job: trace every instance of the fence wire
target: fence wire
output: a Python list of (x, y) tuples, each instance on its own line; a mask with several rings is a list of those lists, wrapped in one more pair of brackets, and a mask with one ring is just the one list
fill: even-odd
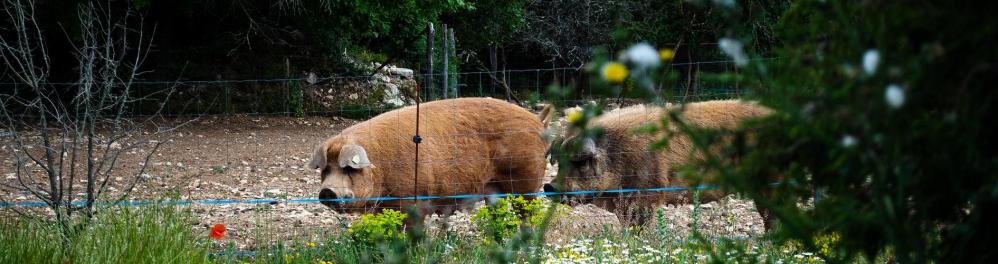
[[(371, 74), (348, 76), (302, 76), (285, 78), (218, 80), (138, 80), (131, 82), (130, 94), (138, 100), (128, 107), (130, 117), (164, 116), (168, 117), (209, 116), (239, 114), (258, 116), (338, 115), (363, 119), (398, 107), (372, 97), (384, 93), (385, 84), (398, 88), (393, 96), (403, 101), (410, 100), (417, 92), (424, 102), (444, 98), (440, 73), (416, 73), (395, 75), (383, 70), (382, 75)], [(557, 98), (556, 100), (574, 101), (591, 100), (604, 96), (589, 88), (589, 74), (581, 67), (555, 67), (532, 69), (517, 69), (494, 71), (472, 71), (452, 73), (451, 96), (507, 98), (505, 87), (511, 88), (511, 96), (526, 101), (532, 93), (546, 99), (547, 87), (552, 84), (569, 85), (574, 91), (571, 98)], [(669, 96), (665, 100), (682, 102), (735, 97), (751, 92), (751, 87), (747, 87), (735, 80), (706, 80), (700, 76), (729, 73), (736, 69), (731, 60), (678, 62), (668, 65), (680, 76), (673, 87), (662, 87)], [(23, 83), (7, 82), (0, 84), (7, 92), (26, 88)], [(50, 82), (41, 85), (62, 86), (75, 86), (75, 82)], [(774, 60), (776, 58), (762, 58), (758, 61)], [(434, 79), (427, 88), (427, 79)], [(406, 87), (420, 90), (410, 92)], [(386, 82), (383, 76), (392, 76)]]
[[(557, 197), (587, 197), (591, 203), (611, 202), (617, 199), (640, 199), (669, 194), (686, 195), (690, 192), (714, 190), (719, 186), (696, 186), (662, 186), (647, 188), (625, 188), (606, 190), (584, 190), (559, 192), (543, 191), (492, 193), (468, 193), (437, 195), (389, 196), (323, 199), (302, 195), (291, 198), (178, 199), (168, 200), (134, 200), (118, 202), (97, 202), (95, 206), (142, 206), (153, 205), (186, 206), (194, 208), (202, 225), (226, 221), (230, 218), (245, 218), (248, 211), (261, 220), (240, 223), (244, 233), (256, 232), (245, 230), (260, 227), (275, 233), (265, 240), (278, 241), (296, 235), (312, 236), (326, 232), (341, 232), (357, 215), (333, 213), (320, 203), (439, 201), (438, 206), (468, 208), (468, 200), (481, 204), (487, 200), (510, 196), (520, 196), (550, 199)], [(294, 103), (294, 92), (302, 93), (318, 90), (341, 89), (337, 81), (373, 80), (373, 75), (358, 76), (312, 77), (269, 79), (183, 81), (135, 81), (136, 94), (150, 94), (167, 89), (175, 89), (170, 99), (178, 102), (166, 106), (163, 114), (149, 115), (145, 109), (162, 103), (159, 97), (150, 97), (134, 106), (133, 117), (219, 117), (232, 115), (241, 116), (342, 116), (360, 120), (397, 108), (392, 106), (339, 104), (334, 106), (317, 105), (300, 96), (301, 110), (293, 111), (287, 106)], [(461, 97), (476, 96), (506, 98), (506, 93), (501, 86), (492, 81), (493, 76), (499, 77), (523, 99), (525, 93), (536, 93), (543, 99), (547, 87), (552, 84), (582, 83), (590, 76), (579, 67), (470, 72), (457, 73), (457, 95)], [(752, 91), (736, 80), (709, 81), (691, 78), (678, 80), (675, 87), (663, 87), (672, 91), (668, 101), (683, 102), (722, 98), (736, 98)], [(687, 73), (726, 73), (733, 68), (733, 61), (707, 61), (671, 64), (677, 71)], [(421, 160), (419, 166), (456, 166), (508, 159), (545, 159), (539, 155), (528, 157), (467, 157)], [(275, 184), (263, 182), (269, 177), (317, 177), (313, 171), (284, 170), (282, 164), (276, 175), (271, 176), (269, 168), (265, 174), (263, 168), (242, 178), (260, 178), (259, 183), (233, 185), (260, 189), (270, 188)], [(612, 212), (579, 209), (572, 214), (585, 219), (577, 220), (585, 228), (600, 229), (599, 225), (614, 222)], [(573, 98), (562, 98), (557, 102), (566, 105), (580, 105), (595, 100), (613, 101), (617, 98), (602, 98), (580, 84)], [(759, 235), (758, 226), (750, 226), (743, 230), (728, 230), (733, 224), (719, 220), (712, 234), (717, 237)], [(695, 214), (694, 209), (674, 205), (669, 219), (680, 225), (697, 225), (685, 220), (683, 214)], [(484, 132), (468, 133), (421, 134), (425, 140), (487, 136)], [(46, 207), (46, 203), (35, 201), (0, 201), (0, 208), (31, 208)], [(479, 184), (464, 182), (425, 182), (420, 181), (419, 188), (441, 189), (453, 185)], [(424, 100), (440, 99), (439, 86), (419, 87)], [(414, 74), (400, 79), (422, 86), (425, 78), (433, 78), (439, 74)], [(521, 181), (549, 180), (551, 176), (546, 173), (532, 178), (498, 181), (511, 184)], [(246, 144), (251, 152), (268, 152), (268, 148), (289, 146), (257, 146)], [(387, 164), (413, 165), (414, 161), (409, 157), (402, 157)], [(385, 188), (412, 188), (410, 182), (385, 184)], [(521, 134), (532, 131), (509, 129), (489, 134)], [(293, 151), (298, 156), (308, 157), (313, 149), (309, 147)], [(165, 168), (158, 174), (176, 178), (181, 173)], [(619, 175), (623, 178), (648, 178), (650, 174)], [(400, 142), (409, 142), (413, 135), (401, 134), (396, 138)], [(615, 151), (603, 155), (620, 156), (639, 152)], [(203, 171), (214, 164), (201, 163), (192, 165)], [(273, 220), (286, 218), (284, 214), (294, 214), (291, 223)], [(714, 218), (730, 217), (731, 212), (717, 212)], [(459, 144), (444, 146), (450, 148), (479, 147)], [(251, 128), (232, 127), (233, 133)], [(200, 132), (181, 131), (191, 137)], [(72, 83), (50, 83), (50, 85), (76, 85)], [(474, 212), (465, 212), (463, 222)], [(71, 205), (84, 206), (83, 202), (75, 201)], [(251, 234), (239, 234), (240, 238), (249, 238)], [(315, 186), (313, 182), (306, 182), (302, 186)], [(242, 144), (235, 142), (222, 142), (228, 145)], [(730, 202), (741, 207), (744, 202)], [(283, 133), (296, 133), (293, 128)], [(578, 178), (593, 178), (594, 174)], [(366, 208), (340, 208), (359, 210)], [(146, 183), (155, 189), (156, 184)], [(214, 155), (229, 155), (221, 152)], [(304, 221), (318, 221), (311, 224)]]

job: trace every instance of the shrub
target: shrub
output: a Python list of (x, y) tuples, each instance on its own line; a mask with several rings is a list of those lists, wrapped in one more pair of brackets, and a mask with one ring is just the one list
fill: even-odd
[[(770, 65), (754, 64), (745, 67), (763, 77), (766, 89), (758, 89), (762, 102), (780, 113), (750, 127), (758, 141), (733, 144), (724, 155), (741, 158), (738, 166), (711, 166), (733, 178), (724, 184), (750, 194), (760, 204), (773, 209), (783, 225), (779, 236), (805, 243), (813, 251), (844, 252), (827, 257), (833, 261), (847, 261), (859, 256), (871, 257), (892, 252), (900, 263), (944, 262), (961, 263), (995, 263), (998, 259), (995, 213), (989, 213), (998, 207), (998, 179), (995, 140), (998, 130), (991, 116), (996, 110), (994, 102), (998, 55), (991, 47), (998, 33), (993, 21), (983, 24), (976, 18), (989, 16), (996, 3), (954, 3), (942, 0), (911, 3), (882, 2), (798, 1), (784, 17), (778, 29), (786, 46), (778, 50), (779, 60)], [(812, 241), (828, 234), (837, 234), (842, 238), (827, 251)], [(758, 195), (774, 188), (767, 183), (772, 175), (782, 175), (785, 180), (771, 197)], [(825, 194), (810, 208), (801, 208), (797, 204), (810, 198), (815, 189)]]
[(305, 117), (305, 105), (304, 94), (301, 82), (290, 82), (287, 87), (288, 91), (288, 107), (290, 114), (296, 117)]
[(372, 246), (387, 240), (398, 240), (405, 239), (406, 235), (402, 230), (403, 223), (407, 215), (399, 211), (390, 209), (387, 209), (377, 214), (364, 214), (358, 220), (354, 221), (348, 229), (348, 232), (354, 240), (367, 245)]
[[(541, 225), (546, 215), (545, 213), (550, 206), (556, 206), (555, 211), (555, 216), (565, 212), (566, 206), (548, 202), (544, 202), (539, 199), (526, 199), (521, 196), (507, 196), (496, 201), (496, 203), (479, 208), (471, 219), (479, 229), (489, 238), (497, 242), (502, 242), (516, 234), (521, 228), (530, 227), (537, 227)], [(526, 225), (523, 224), (525, 219)]]

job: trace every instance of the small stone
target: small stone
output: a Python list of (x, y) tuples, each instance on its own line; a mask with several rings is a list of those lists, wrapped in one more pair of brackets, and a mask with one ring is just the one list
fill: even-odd
[(272, 189), (264, 192), (264, 196), (274, 198), (282, 195), (284, 193), (279, 189)]

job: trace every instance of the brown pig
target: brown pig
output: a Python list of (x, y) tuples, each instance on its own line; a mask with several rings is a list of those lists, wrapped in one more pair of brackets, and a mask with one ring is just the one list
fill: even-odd
[[(663, 118), (668, 118), (667, 111), (679, 110), (679, 118), (692, 126), (702, 128), (735, 128), (741, 121), (770, 114), (771, 110), (756, 103), (736, 100), (720, 100), (692, 103), (681, 106), (658, 107), (639, 105), (618, 109), (595, 118), (587, 125), (602, 128), (604, 132), (599, 139), (581, 139), (579, 150), (571, 156), (572, 168), (564, 174), (564, 182), (561, 186), (546, 185), (544, 190), (578, 191), (591, 190), (640, 189), (667, 187), (693, 187), (687, 179), (678, 174), (679, 167), (702, 157), (702, 153), (696, 153), (689, 137), (683, 133), (672, 133), (667, 146), (661, 150), (651, 150), (651, 144), (665, 135), (661, 132), (656, 134), (639, 133), (634, 130), (648, 124), (656, 124)], [(656, 207), (667, 204), (692, 203), (691, 191), (666, 191), (662, 192), (615, 193), (604, 192), (584, 199), (617, 214), (622, 222), (640, 225), (644, 223)], [(711, 202), (719, 199), (727, 194), (715, 189), (701, 191), (700, 202)], [(758, 207), (768, 230), (771, 225), (769, 212)], [(563, 148), (575, 139), (570, 135), (565, 141)], [(669, 131), (676, 132), (676, 127), (670, 123)]]
[[(388, 208), (405, 210), (417, 203), (412, 200), (387, 199), (383, 200), (353, 200), (348, 198), (434, 196), (466, 194), (482, 194), (487, 192), (516, 193), (534, 192), (541, 187), (546, 166), (544, 154), (547, 144), (543, 135), (544, 125), (538, 116), (516, 105), (500, 100), (488, 98), (461, 98), (422, 103), (419, 110), (419, 134), (422, 140), (418, 147), (418, 163), (416, 163), (416, 144), (413, 139), (416, 132), (417, 108), (411, 106), (387, 112), (343, 130), (339, 135), (333, 136), (317, 147), (310, 165), (312, 169), (321, 169), (320, 199), (338, 199), (338, 201), (323, 201), (324, 205), (341, 212), (368, 212)], [(422, 199), (418, 204), (424, 214), (432, 212), (449, 213), (459, 205), (465, 203), (467, 199)], [(545, 110), (542, 114), (547, 115), (551, 110)]]

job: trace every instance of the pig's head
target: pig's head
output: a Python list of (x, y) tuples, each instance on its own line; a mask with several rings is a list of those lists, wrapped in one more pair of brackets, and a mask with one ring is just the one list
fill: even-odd
[(342, 212), (363, 211), (368, 201), (351, 199), (374, 197), (379, 194), (374, 188), (375, 184), (374, 173), (375, 166), (371, 162), (364, 147), (353, 142), (346, 142), (336, 138), (318, 146), (309, 165), (311, 169), (320, 170), (321, 183), (319, 191), (319, 199), (332, 201), (321, 201), (321, 203), (332, 209)]
[[(559, 185), (556, 181), (544, 186), (546, 191), (573, 191), (608, 190), (621, 188), (621, 176), (608, 167), (608, 161), (607, 150), (601, 146), (599, 138), (595, 139), (582, 137), (569, 137), (562, 144), (560, 149), (563, 151), (576, 151), (569, 153), (570, 165), (564, 173), (564, 182)], [(597, 195), (583, 195), (575, 197), (587, 201)], [(577, 144), (574, 149), (573, 144)]]

